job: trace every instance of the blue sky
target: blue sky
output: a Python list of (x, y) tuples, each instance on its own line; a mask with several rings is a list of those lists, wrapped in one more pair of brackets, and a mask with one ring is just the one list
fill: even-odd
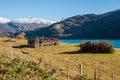
[(94, 13), (99, 14), (107, 12), (118, 9), (120, 9), (120, 0), (0, 0), (0, 16), (3, 17), (13, 19), (18, 18), (22, 18), (37, 17), (46, 19), (51, 20), (58, 20), (64, 18), (66, 18), (77, 15), (81, 15), (85, 14)]

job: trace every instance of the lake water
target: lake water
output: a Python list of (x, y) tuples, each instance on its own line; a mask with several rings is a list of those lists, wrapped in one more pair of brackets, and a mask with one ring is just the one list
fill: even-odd
[(76, 39), (62, 39), (59, 41), (63, 43), (74, 44), (79, 44), (85, 41), (100, 42), (98, 41), (107, 41), (115, 47), (113, 48), (120, 48), (120, 40), (88, 40)]

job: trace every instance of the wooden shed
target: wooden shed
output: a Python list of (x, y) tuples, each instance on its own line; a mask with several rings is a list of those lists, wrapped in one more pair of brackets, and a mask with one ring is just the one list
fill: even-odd
[(35, 48), (39, 46), (52, 46), (59, 45), (59, 39), (55, 38), (37, 38), (33, 39), (29, 39), (28, 42), (28, 47)]

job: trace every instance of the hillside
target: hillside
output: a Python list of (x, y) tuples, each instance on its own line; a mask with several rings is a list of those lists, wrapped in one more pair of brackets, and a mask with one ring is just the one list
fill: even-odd
[(7, 34), (15, 33), (17, 31), (15, 29), (10, 27), (10, 26), (6, 24), (0, 23), (0, 35), (6, 35), (4, 34), (8, 35)]
[[(25, 40), (16, 40), (16, 42), (12, 42), (10, 45), (10, 42), (6, 42), (4, 41), (8, 39), (6, 38), (2, 39), (0, 39), (0, 47), (1, 51), (0, 54), (4, 54), (9, 57), (11, 58), (11, 55), (13, 59), (14, 58), (17, 57), (24, 61), (33, 61), (37, 63), (38, 64), (42, 56), (42, 61), (40, 65), (40, 67), (44, 69), (44, 68), (48, 68), (49, 71), (50, 69), (49, 65), (50, 63), (55, 70), (56, 70), (56, 74), (53, 76), (56, 77), (58, 80), (59, 76), (59, 72), (60, 74), (60, 79), (62, 80), (66, 80), (67, 78), (67, 60), (69, 63), (69, 78), (73, 79), (73, 77), (79, 74), (79, 64), (82, 64), (83, 66), (83, 73), (85, 76), (86, 74), (88, 78), (92, 78), (93, 80), (94, 70), (95, 69), (97, 69), (97, 76), (99, 76), (101, 80), (109, 80), (113, 79), (111, 77), (113, 71), (115, 74), (115, 78), (116, 80), (120, 80), (120, 57), (120, 50), (119, 48), (115, 50), (115, 53), (111, 54), (94, 54), (90, 53), (84, 54), (86, 53), (80, 53), (78, 52), (79, 48), (78, 45), (68, 44), (64, 44), (62, 43), (58, 46), (51, 46), (35, 48), (27, 48), (27, 41)], [(11, 53), (12, 51), (13, 53), (13, 55), (12, 56)], [(22, 53), (24, 52), (28, 53), (26, 54)], [(11, 45), (13, 46), (11, 49)], [(59, 70), (60, 68), (60, 72)], [(13, 51), (12, 50), (13, 48)], [(48, 67), (45, 67), (46, 66)]]
[(53, 21), (49, 21), (44, 19), (38, 18), (31, 18), (17, 19), (8, 19), (0, 17), (0, 35), (4, 34), (5, 35), (13, 34), (17, 32), (18, 33), (21, 31), (31, 31), (35, 29), (43, 27), (48, 27), (51, 23), (52, 25)]
[(116, 10), (114, 11), (102, 14), (96, 15), (98, 14), (93, 14), (79, 15), (71, 17), (59, 22), (53, 24), (46, 28), (39, 29), (34, 31), (30, 31), (26, 32), (27, 35), (26, 36), (30, 38), (33, 37), (39, 36), (52, 37), (62, 38), (63, 40), (63, 38), (74, 39), (120, 39), (120, 35), (119, 37), (120, 31), (119, 32), (120, 28), (120, 10)]

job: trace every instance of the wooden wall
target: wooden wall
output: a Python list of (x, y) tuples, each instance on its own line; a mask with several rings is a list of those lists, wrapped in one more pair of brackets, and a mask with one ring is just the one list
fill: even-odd
[(42, 39), (36, 38), (37, 39), (28, 40), (28, 47), (33, 47), (34, 48), (40, 46), (50, 46), (59, 45), (59, 39), (48, 38), (46, 39), (47, 38)]

